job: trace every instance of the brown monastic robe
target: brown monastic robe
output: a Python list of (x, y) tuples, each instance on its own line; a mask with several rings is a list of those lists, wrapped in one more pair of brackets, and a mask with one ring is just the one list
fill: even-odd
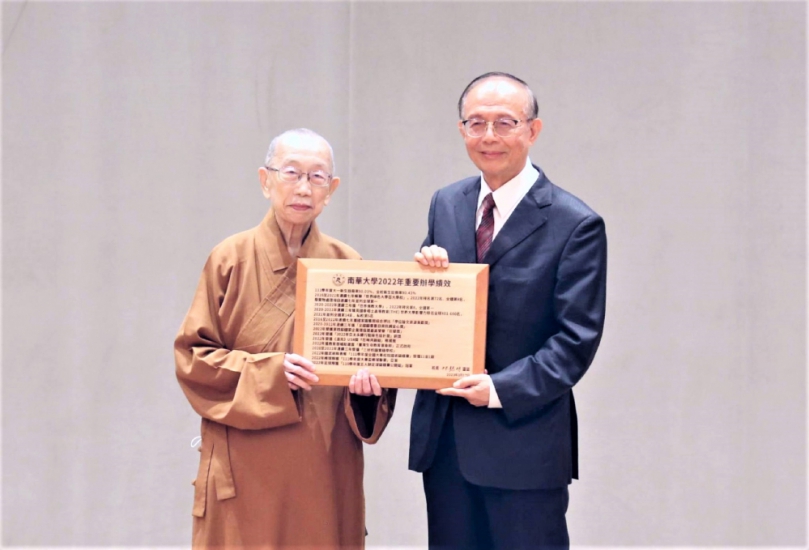
[[(195, 483), (193, 547), (332, 548), (363, 548), (365, 539), (362, 442), (373, 443), (380, 437), (394, 409), (395, 391), (383, 390), (382, 398), (351, 396), (344, 387), (314, 386), (311, 392), (289, 390), (283, 367), (284, 353), (292, 349), (295, 296), (295, 260), (290, 256), (272, 210), (258, 227), (228, 238), (214, 249), (205, 265), (195, 297), (175, 342), (176, 375), (194, 410), (202, 416), (200, 465)], [(359, 259), (359, 255), (347, 245), (320, 233), (314, 222), (299, 252), (299, 257)]]

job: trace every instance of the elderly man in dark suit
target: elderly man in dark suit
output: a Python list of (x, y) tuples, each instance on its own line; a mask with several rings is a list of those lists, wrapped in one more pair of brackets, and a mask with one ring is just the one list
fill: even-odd
[(439, 392), (418, 391), (411, 421), (410, 469), (422, 472), (428, 511), (430, 548), (524, 549), (570, 547), (565, 515), (568, 505), (568, 485), (577, 475), (577, 418), (572, 389), (591, 364), (601, 338), (605, 312), (607, 242), (603, 219), (582, 201), (552, 183), (538, 166), (531, 164), (529, 150), (542, 129), (536, 98), (525, 82), (507, 73), (487, 73), (471, 81), (459, 100), (460, 130), (469, 156), (481, 173), (436, 191), (431, 202), (427, 237), (415, 259), (423, 265), (447, 267), (449, 261), (490, 265), (485, 374), (468, 376)]

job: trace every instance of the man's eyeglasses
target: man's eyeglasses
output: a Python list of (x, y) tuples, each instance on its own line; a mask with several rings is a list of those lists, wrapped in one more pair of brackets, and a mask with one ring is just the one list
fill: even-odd
[(323, 188), (328, 187), (332, 179), (332, 175), (320, 170), (309, 172), (304, 172), (292, 166), (284, 166), (279, 169), (266, 166), (267, 169), (278, 173), (278, 177), (281, 182), (290, 185), (296, 185), (305, 175), (312, 187)]
[(494, 134), (501, 137), (507, 137), (524, 122), (528, 122), (533, 119), (517, 120), (509, 118), (501, 118), (491, 122), (480, 119), (469, 119), (461, 121), (467, 136), (475, 138), (481, 137), (485, 135), (490, 124), (492, 126)]

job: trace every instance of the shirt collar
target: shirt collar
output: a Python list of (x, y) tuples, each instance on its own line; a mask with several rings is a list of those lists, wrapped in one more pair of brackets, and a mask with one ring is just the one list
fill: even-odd
[(532, 164), (530, 158), (527, 158), (525, 166), (521, 172), (496, 190), (492, 191), (488, 185), (483, 174), (481, 172), (481, 187), (477, 203), (478, 211), (486, 195), (492, 193), (495, 205), (501, 215), (506, 216), (512, 212), (520, 201), (536, 181), (539, 176), (539, 172)]

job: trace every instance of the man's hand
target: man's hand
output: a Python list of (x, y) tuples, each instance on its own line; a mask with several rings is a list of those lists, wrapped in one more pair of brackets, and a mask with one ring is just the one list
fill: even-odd
[(381, 396), (382, 390), (380, 385), (375, 375), (370, 374), (368, 370), (363, 368), (359, 370), (356, 374), (351, 376), (348, 387), (350, 393), (362, 396), (368, 396), (372, 395)]
[(420, 252), (417, 252), (414, 256), (415, 261), (426, 267), (440, 267), (447, 268), (449, 265), (448, 254), (445, 249), (436, 245), (430, 245), (432, 246), (422, 248)]
[(456, 381), (451, 388), (445, 388), (437, 390), (440, 395), (461, 397), (467, 400), (471, 404), (477, 407), (488, 406), (491, 382), (490, 376), (486, 374), (478, 374), (468, 376)]
[(294, 391), (301, 388), (307, 391), (312, 390), (308, 382), (316, 382), (320, 379), (314, 374), (315, 366), (311, 361), (301, 356), (294, 354), (285, 354), (284, 367), (289, 388)]

